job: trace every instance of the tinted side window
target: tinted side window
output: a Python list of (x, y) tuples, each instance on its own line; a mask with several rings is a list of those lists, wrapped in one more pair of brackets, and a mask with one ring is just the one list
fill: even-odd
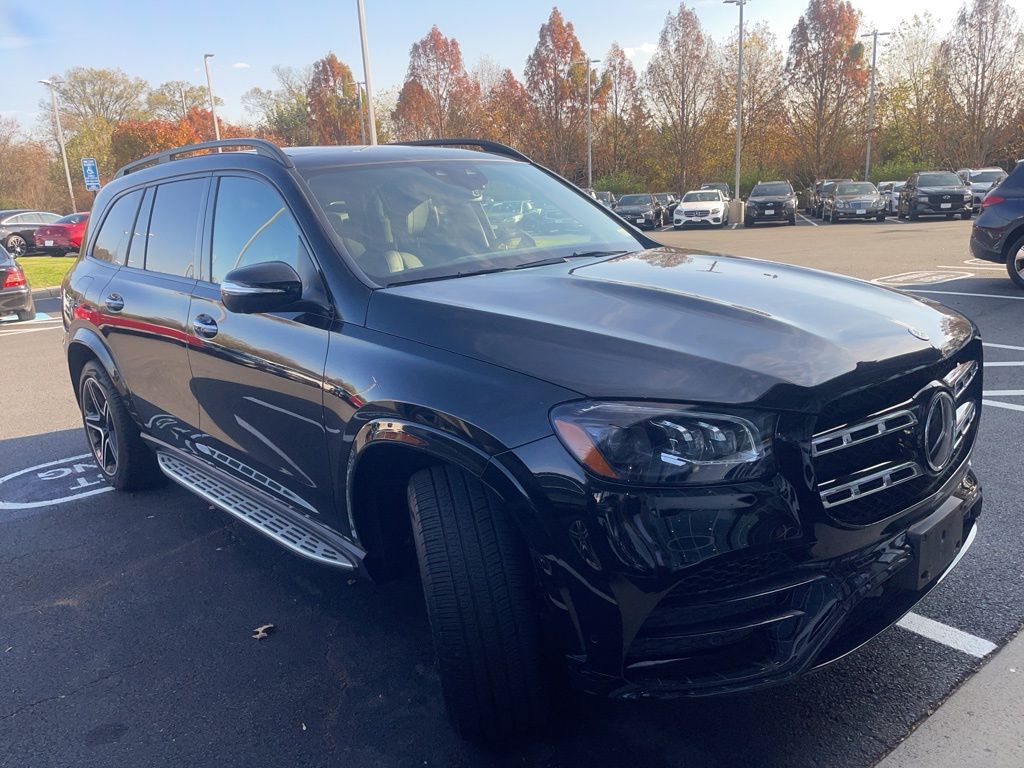
[(161, 184), (157, 187), (148, 229), (145, 269), (170, 275), (190, 277), (194, 275), (194, 259), (197, 248), (197, 242), (205, 199), (206, 179), (192, 179)]
[(277, 191), (261, 181), (249, 178), (225, 177), (219, 181), (214, 218), (211, 281), (220, 283), (226, 274), (237, 267), (270, 261), (283, 261), (303, 274), (299, 259), (304, 259), (305, 250), (300, 239), (298, 227)]
[(48, 213), (45, 212), (37, 214), (37, 219), (45, 223), (53, 223), (61, 218), (58, 214)]
[(141, 189), (120, 197), (113, 205), (104, 220), (93, 247), (92, 256), (97, 259), (117, 264), (122, 264), (126, 254), (142, 194)]

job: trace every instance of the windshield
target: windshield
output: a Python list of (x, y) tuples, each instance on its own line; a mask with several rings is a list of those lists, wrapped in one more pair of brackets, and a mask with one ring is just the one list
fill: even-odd
[(985, 171), (979, 171), (970, 173), (970, 181), (976, 183), (990, 183), (996, 181), (1005, 174), (1000, 170), (987, 170)]
[(54, 224), (76, 224), (87, 218), (88, 214), (84, 213), (77, 214), (71, 214), (58, 219)]
[(670, 203), (671, 195), (662, 193), (664, 194), (656, 194), (655, 197), (658, 201), (664, 204)]
[[(509, 269), (538, 261), (565, 258), (596, 251), (635, 251), (643, 244), (583, 196), (526, 163), (486, 159), (478, 161), (457, 159), (344, 166), (301, 171), (310, 189), (356, 264), (377, 282), (386, 285)], [(509, 219), (506, 210), (528, 202), (539, 214)], [(495, 201), (489, 210), (481, 204), (485, 198)], [(500, 205), (506, 213), (495, 213)]]
[(643, 194), (634, 194), (630, 195), (624, 195), (618, 199), (618, 203), (620, 206), (641, 205), (649, 205), (651, 201), (649, 195)]
[(936, 173), (923, 173), (918, 176), (918, 187), (962, 187), (964, 183), (955, 173), (949, 172), (938, 172)]
[(847, 183), (837, 185), (836, 194), (841, 195), (872, 195), (877, 192), (873, 184), (865, 182), (860, 183)]
[(790, 184), (783, 182), (777, 183), (756, 184), (751, 193), (751, 196), (779, 196), (792, 194), (792, 188)]
[(611, 201), (611, 192), (597, 192), (596, 195), (598, 200), (606, 203)]
[(686, 193), (683, 199), (683, 202), (703, 202), (720, 201), (720, 194), (716, 191), (696, 191)]

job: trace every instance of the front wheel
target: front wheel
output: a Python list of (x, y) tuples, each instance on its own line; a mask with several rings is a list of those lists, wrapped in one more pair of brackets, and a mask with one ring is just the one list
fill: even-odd
[(463, 738), (476, 741), (501, 739), (540, 728), (552, 718), (553, 665), (542, 636), (540, 602), (529, 551), (498, 499), (472, 476), (454, 466), (442, 465), (420, 470), (410, 479), (407, 494), (421, 577), (446, 707), (454, 727)]
[(745, 217), (744, 220), (744, 227), (750, 227), (754, 226), (754, 219), (749, 217)]
[(886, 215), (884, 211), (879, 213), (876, 217), (876, 221), (880, 222), (884, 222), (886, 218)]
[(139, 431), (127, 410), (126, 405), (103, 367), (94, 360), (84, 366), (79, 379), (79, 402), (88, 443), (97, 466), (109, 484), (119, 491), (141, 490), (157, 484), (162, 477), (154, 455), (142, 441)]
[(961, 214), (961, 219), (964, 220), (970, 220), (972, 217), (973, 211), (963, 211)]
[(16, 314), (19, 321), (27, 321), (31, 320), (35, 318), (35, 311), (23, 310), (16, 313)]
[(1007, 255), (1007, 268), (1008, 274), (1012, 282), (1019, 288), (1024, 289), (1024, 235), (1011, 245)]
[(5, 243), (5, 248), (12, 256), (19, 257), (24, 256), (27, 251), (27, 243), (24, 238), (17, 234), (13, 234), (8, 237)]
[(796, 218), (795, 214), (794, 214), (789, 217), (788, 222), (789, 225), (794, 226), (796, 225)]

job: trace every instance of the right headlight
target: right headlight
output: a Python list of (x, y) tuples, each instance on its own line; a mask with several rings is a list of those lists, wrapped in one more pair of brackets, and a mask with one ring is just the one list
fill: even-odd
[(596, 475), (619, 482), (647, 485), (678, 484), (700, 484), (751, 479), (770, 473), (774, 468), (772, 442), (776, 421), (775, 415), (762, 412), (713, 413), (686, 405), (588, 401), (564, 404), (552, 410), (551, 419), (556, 433), (563, 444), (581, 464)]

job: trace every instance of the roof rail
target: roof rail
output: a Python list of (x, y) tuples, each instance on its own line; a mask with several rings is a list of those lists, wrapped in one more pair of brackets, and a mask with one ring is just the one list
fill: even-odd
[(532, 163), (531, 159), (519, 151), (500, 143), (487, 140), (467, 138), (447, 138), (445, 139), (431, 139), (394, 142), (395, 145), (412, 146), (429, 146), (442, 147), (475, 146), (486, 152), (505, 156), (510, 158)]
[(160, 164), (172, 161), (183, 155), (199, 151), (232, 147), (249, 147), (258, 154), (275, 160), (288, 168), (294, 168), (294, 164), (291, 158), (276, 145), (263, 139), (253, 138), (233, 138), (204, 142), (180, 147), (151, 155), (124, 165), (114, 174), (114, 178), (118, 178), (152, 165)]

